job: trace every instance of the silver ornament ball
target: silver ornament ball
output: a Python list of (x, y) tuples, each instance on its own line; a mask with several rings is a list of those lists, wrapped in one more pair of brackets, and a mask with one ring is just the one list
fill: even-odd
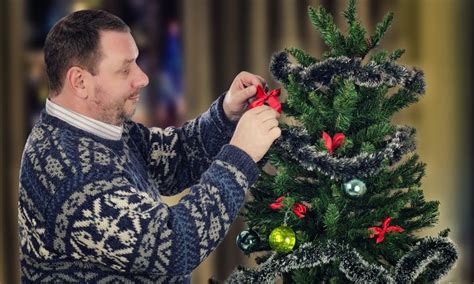
[(342, 187), (344, 192), (351, 197), (359, 197), (365, 194), (367, 190), (367, 188), (364, 182), (358, 179), (353, 179), (343, 184)]

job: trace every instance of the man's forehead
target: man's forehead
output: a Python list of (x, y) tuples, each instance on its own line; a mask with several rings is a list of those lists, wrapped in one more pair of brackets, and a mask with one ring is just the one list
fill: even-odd
[(134, 40), (131, 34), (127, 32), (105, 31), (101, 31), (100, 36), (101, 50), (104, 55), (108, 55), (122, 58), (115, 58), (121, 60), (128, 60), (135, 59), (138, 55), (138, 49)]

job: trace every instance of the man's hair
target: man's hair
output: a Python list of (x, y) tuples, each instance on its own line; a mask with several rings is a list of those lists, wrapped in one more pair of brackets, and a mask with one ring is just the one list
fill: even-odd
[(46, 68), (49, 82), (50, 96), (55, 96), (62, 90), (65, 77), (69, 68), (75, 65), (80, 66), (95, 76), (96, 72), (96, 67), (101, 58), (100, 43), (100, 31), (109, 31), (130, 32), (130, 28), (118, 17), (108, 12), (101, 10), (83, 10), (72, 13), (58, 21), (49, 32), (46, 38), (44, 48)]

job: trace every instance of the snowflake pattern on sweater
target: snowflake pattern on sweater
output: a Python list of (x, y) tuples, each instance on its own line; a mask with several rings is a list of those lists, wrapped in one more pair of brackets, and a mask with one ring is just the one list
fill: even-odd
[[(19, 231), (21, 247), (21, 275), (23, 283), (62, 283), (66, 282), (121, 283), (190, 283), (190, 273), (220, 244), (244, 202), (245, 191), (258, 179), (259, 171), (253, 160), (244, 152), (238, 148), (228, 144), (236, 125), (225, 117), (222, 106), (224, 94), (213, 103), (208, 111), (178, 128), (147, 128), (131, 121), (125, 122), (122, 139), (117, 141), (104, 139), (75, 127), (43, 111), (39, 120), (35, 125), (26, 143), (20, 172), (19, 215)], [(160, 196), (174, 195), (189, 187), (190, 191), (177, 205), (169, 206), (162, 202)]]

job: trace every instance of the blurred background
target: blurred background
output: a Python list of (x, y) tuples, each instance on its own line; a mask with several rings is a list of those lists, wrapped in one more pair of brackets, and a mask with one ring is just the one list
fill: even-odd
[[(42, 48), (46, 34), (55, 22), (72, 11), (89, 8), (105, 9), (118, 15), (130, 26), (141, 53), (139, 63), (151, 79), (134, 119), (148, 126), (178, 126), (206, 110), (214, 99), (227, 89), (237, 73), (243, 69), (266, 77), (272, 88), (280, 87), (269, 75), (268, 65), (272, 53), (287, 47), (300, 47), (318, 58), (326, 48), (311, 25), (307, 13), (307, 7), (322, 5), (334, 13), (337, 23), (343, 24), (341, 13), (346, 4), (346, 0), (149, 0), (81, 0), (68, 1), (60, 0), (1, 0), (0, 5), (0, 269), (0, 283), (19, 283), (17, 223), (18, 172), (22, 150), (27, 136), (45, 102), (48, 92)], [(427, 174), (423, 181), (426, 199), (441, 201), (439, 222), (437, 226), (420, 233), (424, 235), (434, 235), (448, 226), (451, 230), (451, 237), (459, 247), (460, 257), (456, 267), (443, 280), (457, 283), (474, 281), (472, 257), (473, 222), (472, 189), (472, 142), (473, 44), (473, 5), (470, 0), (358, 0), (359, 17), (371, 30), (387, 11), (395, 12), (394, 24), (382, 44), (385, 49), (405, 48), (407, 51), (400, 63), (423, 69), (426, 75), (427, 93), (419, 103), (396, 115), (393, 122), (411, 125), (417, 128), (418, 153), (427, 165)], [(222, 244), (193, 274), (193, 283), (206, 283), (209, 277), (223, 281), (238, 264), (253, 265), (253, 260), (243, 255), (235, 245), (235, 237), (244, 227), (242, 220), (237, 220)], [(166, 200), (171, 204), (179, 200), (179, 196)]]

